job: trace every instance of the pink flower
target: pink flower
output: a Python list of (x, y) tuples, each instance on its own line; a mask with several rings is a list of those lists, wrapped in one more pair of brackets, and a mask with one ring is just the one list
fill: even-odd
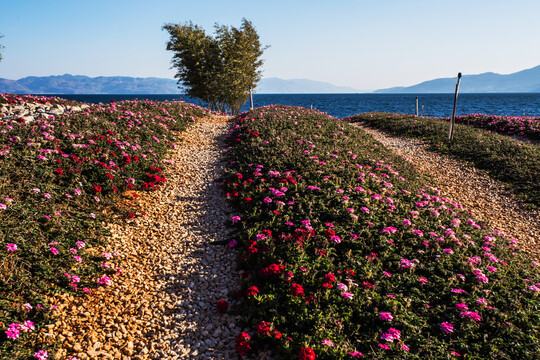
[(18, 248), (16, 244), (12, 243), (8, 244), (7, 245), (7, 251), (13, 252), (14, 251), (18, 250)]
[(424, 277), (419, 277), (418, 280), (420, 282), (423, 284), (429, 283), (428, 282), (428, 280)]
[(234, 248), (237, 244), (237, 240), (233, 239), (229, 242), (228, 246), (231, 248)]
[(334, 346), (334, 344), (331, 340), (327, 339), (325, 339), (322, 341), (322, 345), (326, 347), (330, 347)]
[(464, 303), (458, 303), (457, 305), (456, 303), (456, 308), (459, 310), (467, 310), (468, 308), (468, 306)]
[(448, 334), (454, 331), (454, 328), (452, 323), (446, 322), (442, 322), (440, 326), (440, 329), (447, 334)]
[(455, 252), (451, 249), (447, 248), (446, 247), (443, 251), (444, 254), (452, 254)]
[(337, 286), (338, 290), (342, 291), (346, 291), (348, 290), (348, 286), (347, 285), (343, 283), (339, 283)]
[(33, 308), (29, 303), (25, 303), (24, 305), (23, 303), (23, 307), (27, 310), (32, 310)]
[(384, 349), (388, 350), (391, 348), (386, 344), (384, 344), (378, 343), (378, 346)]
[(392, 321), (393, 319), (393, 317), (391, 313), (389, 312), (381, 312), (380, 316), (380, 320), (385, 321)]
[(487, 305), (487, 301), (486, 300), (482, 298), (478, 298), (476, 301), (477, 304), (483, 305)]
[(267, 197), (263, 199), (263, 202), (266, 203), (271, 203), (272, 201), (272, 199), (268, 197)]
[(477, 322), (481, 321), (481, 317), (480, 316), (477, 312), (471, 311), (465, 311), (460, 314), (460, 317), (464, 317), (472, 319), (476, 321)]
[(28, 332), (29, 332), (35, 329), (34, 322), (28, 320), (24, 322), (20, 327), (23, 331)]
[(87, 245), (82, 241), (77, 241), (76, 244), (76, 246), (80, 249), (85, 247)]
[(361, 207), (360, 209), (361, 211), (366, 213), (370, 213), (370, 210), (366, 207)]
[(101, 278), (98, 280), (99, 284), (104, 285), (109, 285), (111, 284), (111, 280), (108, 276), (104, 275), (103, 274), (102, 278)]
[(406, 226), (411, 226), (412, 224), (412, 222), (410, 220), (406, 219), (405, 218), (402, 222), (403, 225)]
[(397, 228), (391, 226), (386, 228), (385, 228), (381, 230), (381, 233), (386, 234), (392, 234), (396, 232), (397, 230)]
[(407, 345), (403, 344), (402, 343), (401, 350), (403, 350), (409, 352), (410, 349)]
[(51, 246), (50, 251), (55, 255), (57, 255), (59, 252), (56, 248), (52, 247)]
[(450, 351), (451, 355), (459, 357), (462, 356), (460, 354), (454, 351)]
[(40, 350), (34, 354), (34, 357), (39, 360), (46, 360), (48, 357), (48, 353), (44, 350)]
[(485, 276), (483, 275), (479, 275), (478, 277), (477, 275), (477, 281), (479, 282), (486, 283), (490, 280)]
[(531, 285), (530, 287), (529, 285), (529, 290), (536, 292), (540, 292), (540, 288), (535, 285)]
[(241, 220), (240, 216), (233, 216), (232, 219), (232, 223), (234, 224)]
[(392, 275), (392, 274), (386, 271), (383, 271), (383, 274), (388, 277), (391, 277)]
[(356, 358), (364, 356), (362, 355), (364, 354), (358, 351), (351, 351), (347, 353), (353, 357), (357, 357)]
[(450, 291), (453, 293), (465, 293), (468, 292), (462, 289), (459, 289), (455, 288)]
[(346, 292), (343, 292), (342, 296), (347, 299), (352, 299), (354, 295), (353, 294), (353, 293), (345, 291)]
[(20, 325), (21, 324), (15, 323), (11, 323), (8, 328), (5, 332), (7, 337), (14, 340), (18, 338), (20, 334), (20, 329), (19, 331)]

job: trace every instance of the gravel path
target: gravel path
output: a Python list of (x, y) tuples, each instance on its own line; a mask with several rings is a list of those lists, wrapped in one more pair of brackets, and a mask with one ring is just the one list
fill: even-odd
[[(121, 226), (110, 225), (113, 235), (111, 252), (118, 251), (123, 272), (113, 278), (112, 285), (100, 289), (90, 296), (75, 298), (69, 296), (56, 298), (60, 307), (57, 322), (47, 328), (50, 337), (64, 341), (55, 358), (66, 359), (75, 356), (79, 359), (222, 359), (237, 358), (234, 354), (235, 337), (241, 330), (237, 325), (239, 318), (229, 314), (218, 314), (215, 303), (224, 297), (233, 306), (234, 298), (228, 295), (235, 293), (239, 286), (239, 275), (235, 268), (237, 254), (225, 245), (211, 245), (215, 241), (229, 240), (229, 231), (223, 224), (232, 216), (217, 183), (212, 181), (222, 173), (224, 164), (220, 160), (224, 153), (223, 139), (230, 127), (226, 118), (216, 118), (195, 124), (182, 135), (183, 139), (172, 157), (173, 163), (168, 170), (167, 182), (161, 191), (143, 194), (129, 202), (131, 206), (137, 205), (147, 214)], [(115, 266), (114, 258), (107, 262), (111, 267)]]
[(420, 140), (389, 136), (380, 131), (358, 124), (354, 124), (371, 135), (385, 146), (394, 150), (410, 162), (421, 172), (431, 175), (437, 183), (442, 195), (452, 201), (461, 204), (467, 209), (473, 212), (477, 217), (493, 228), (497, 229), (518, 240), (521, 247), (532, 255), (536, 260), (540, 262), (540, 211), (527, 210), (522, 201), (505, 189), (504, 184), (489, 177), (483, 172), (460, 161), (426, 150), (426, 146)]

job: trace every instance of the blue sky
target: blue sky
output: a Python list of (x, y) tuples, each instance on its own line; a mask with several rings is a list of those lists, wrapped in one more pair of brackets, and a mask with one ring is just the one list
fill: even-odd
[(540, 34), (537, 17), (540, 13), (540, 1), (534, 0), (456, 0), (452, 1), (426, 0), (339, 0), (333, 1), (305, 0), (242, 1), (190, 0), (65, 0), (0, 0), (0, 33), (5, 36), (0, 41), (5, 46), (0, 64), (0, 78), (17, 79), (31, 75), (40, 76), (70, 74), (97, 76), (174, 77), (175, 71), (170, 68), (171, 53), (165, 50), (168, 34), (160, 28), (166, 23), (184, 23), (190, 20), (212, 33), (214, 24), (240, 26), (242, 16), (252, 21), (264, 45), (270, 45), (264, 55), (263, 77), (303, 78), (366, 90), (413, 84), (439, 77), (453, 77), (459, 72), (473, 74), (491, 71), (505, 74), (540, 65), (540, 49), (537, 45)]

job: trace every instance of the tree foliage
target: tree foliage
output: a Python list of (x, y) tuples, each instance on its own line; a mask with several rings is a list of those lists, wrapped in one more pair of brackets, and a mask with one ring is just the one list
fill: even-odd
[(215, 24), (215, 37), (207, 35), (202, 28), (190, 22), (183, 25), (175, 24), (167, 24), (162, 28), (169, 32), (170, 40), (167, 44), (167, 49), (173, 52), (172, 64), (177, 70), (176, 77), (185, 88), (186, 94), (191, 97), (198, 98), (207, 103), (209, 109), (236, 114), (240, 112), (247, 99), (250, 89), (253, 89), (261, 78), (262, 55), (264, 50), (261, 46), (258, 35), (250, 21), (242, 18), (242, 24), (240, 28), (231, 27)]

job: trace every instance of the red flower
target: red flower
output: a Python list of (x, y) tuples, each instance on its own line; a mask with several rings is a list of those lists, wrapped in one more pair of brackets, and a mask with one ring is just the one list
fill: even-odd
[(224, 299), (222, 299), (218, 301), (216, 307), (217, 305), (217, 311), (221, 314), (225, 313), (228, 309), (229, 305), (227, 301)]
[(290, 294), (291, 294), (295, 296), (302, 297), (306, 296), (305, 295), (303, 287), (299, 284), (294, 283), (291, 285)]
[(372, 288), (373, 286), (370, 282), (366, 281), (363, 281), (361, 284), (362, 288)]
[(278, 330), (273, 330), (272, 335), (273, 336), (277, 339), (279, 339), (283, 336), (282, 335)]
[(262, 322), (257, 326), (257, 334), (265, 336), (268, 335), (270, 335), (271, 328), (269, 323), (264, 321), (260, 321)]
[(298, 359), (301, 360), (314, 360), (315, 358), (315, 354), (314, 350), (308, 347), (302, 347), (299, 352), (298, 355)]
[(241, 334), (237, 336), (236, 341), (235, 349), (237, 354), (242, 356), (247, 354), (251, 348), (250, 344), (249, 343), (250, 337), (248, 333), (244, 332), (241, 333)]
[(246, 296), (253, 296), (260, 292), (256, 286), (250, 286), (246, 291)]
[(329, 239), (334, 236), (335, 236), (335, 231), (331, 229), (327, 229), (324, 234), (324, 236), (328, 239)]
[(62, 174), (63, 176), (63, 170), (60, 168), (56, 168), (55, 171), (55, 173), (61, 176)]
[(127, 155), (125, 155), (124, 157), (123, 155), (123, 160), (126, 164), (131, 162), (131, 157)]
[(114, 178), (114, 176), (110, 173), (106, 173), (106, 176), (111, 180), (115, 179)]
[(329, 273), (325, 275), (324, 280), (324, 281), (328, 283), (332, 283), (336, 281), (335, 275), (331, 272), (329, 272)]
[(252, 198), (248, 197), (247, 196), (244, 200), (245, 203), (248, 203), (252, 201)]
[(99, 185), (94, 185), (93, 188), (96, 193), (100, 193), (102, 190), (101, 186)]
[(259, 133), (257, 131), (253, 131), (252, 135), (255, 137), (258, 137)]
[(236, 175), (235, 175), (237, 179), (241, 180), (243, 177), (241, 173), (236, 173)]

